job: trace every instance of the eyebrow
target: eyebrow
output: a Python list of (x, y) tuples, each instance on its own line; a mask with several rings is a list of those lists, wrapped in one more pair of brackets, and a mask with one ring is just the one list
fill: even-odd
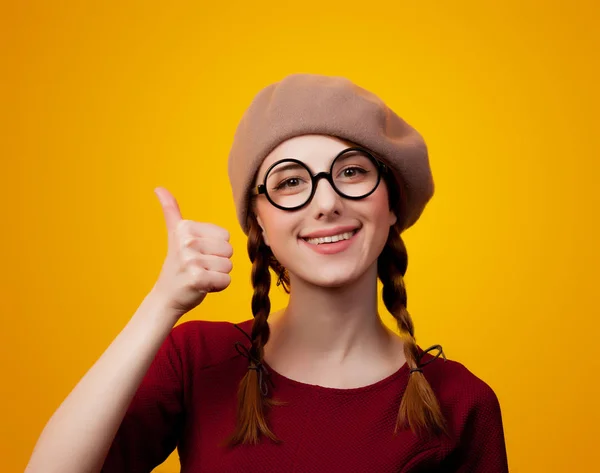
[[(292, 162), (278, 167), (270, 172), (270, 175), (275, 175), (284, 171), (297, 169), (302, 167), (301, 165)], [(346, 160), (351, 158), (357, 154), (362, 153), (367, 150), (360, 147), (352, 147), (347, 148), (339, 152), (338, 155), (346, 151), (351, 148), (358, 148), (352, 152), (341, 158), (342, 162)], [(289, 157), (284, 158), (280, 161), (284, 161), (286, 159), (297, 159), (289, 155)], [(335, 156), (328, 165), (330, 166), (335, 158)]]
[(281, 166), (279, 166), (275, 169), (270, 172), (270, 175), (275, 175), (279, 173), (284, 171), (297, 169), (299, 168), (304, 169), (302, 166), (296, 163), (288, 163)]

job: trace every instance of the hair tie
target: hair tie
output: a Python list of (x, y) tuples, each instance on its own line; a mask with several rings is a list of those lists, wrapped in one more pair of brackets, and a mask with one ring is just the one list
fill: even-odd
[[(418, 356), (417, 361), (417, 367), (410, 369), (409, 375), (415, 372), (423, 372), (422, 368), (427, 365), (431, 363), (441, 356), (446, 362), (447, 359), (445, 354), (441, 345), (434, 345), (425, 350)], [(438, 353), (431, 359), (424, 363), (421, 363), (421, 360), (425, 354), (437, 348)]]
[[(238, 341), (234, 343), (235, 348), (238, 353), (248, 359), (249, 365), (248, 370), (256, 370), (259, 378), (259, 384), (261, 393), (264, 397), (268, 395), (268, 389), (267, 380), (272, 387), (275, 387), (266, 368), (263, 363), (251, 354), (251, 350)], [(248, 334), (236, 324), (233, 324), (236, 328), (244, 334), (250, 341), (252, 344), (252, 339), (249, 334)]]
[(280, 272), (279, 271), (278, 279), (276, 283), (276, 286), (280, 286), (282, 284), (284, 275), (285, 275), (285, 269), (283, 266)]

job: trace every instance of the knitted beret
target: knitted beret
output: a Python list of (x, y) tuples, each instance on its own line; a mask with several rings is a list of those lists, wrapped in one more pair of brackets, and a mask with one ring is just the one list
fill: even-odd
[(366, 148), (396, 171), (402, 182), (406, 199), (405, 214), (398, 216), (403, 230), (414, 224), (433, 195), (434, 187), (426, 145), (420, 134), (394, 112), (380, 99), (372, 93), (356, 85), (346, 78), (306, 74), (294, 74), (264, 88), (255, 97), (243, 115), (235, 133), (228, 161), (228, 172), (238, 219), (244, 232), (248, 234), (248, 216), (250, 192), (258, 170), (266, 156), (283, 141), (293, 137), (309, 134), (321, 134), (340, 138)]

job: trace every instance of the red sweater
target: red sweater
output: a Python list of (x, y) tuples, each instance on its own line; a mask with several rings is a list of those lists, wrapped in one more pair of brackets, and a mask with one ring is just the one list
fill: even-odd
[[(237, 387), (248, 366), (248, 361), (235, 350), (234, 342), (250, 343), (230, 322), (190, 321), (175, 327), (160, 349), (138, 390), (117, 433), (102, 470), (106, 473), (128, 473), (149, 472), (165, 460), (174, 449), (178, 449), (182, 473), (254, 472), (267, 473), (311, 472), (394, 473), (422, 472), (467, 473), (504, 473), (508, 471), (501, 413), (497, 397), (490, 387), (457, 362), (438, 358), (422, 369), (438, 398), (452, 434), (450, 438), (419, 438), (407, 429), (393, 435), (400, 401), (409, 376), (406, 364), (391, 376), (369, 386), (347, 389), (328, 388), (296, 382), (269, 369), (274, 386), (270, 388), (273, 395), (287, 404), (271, 409), (268, 420), (274, 432), (282, 442), (278, 445), (265, 438), (258, 446), (244, 445), (229, 449), (220, 445), (234, 431)], [(239, 324), (249, 334), (252, 320)], [(427, 353), (423, 360), (432, 359)]]

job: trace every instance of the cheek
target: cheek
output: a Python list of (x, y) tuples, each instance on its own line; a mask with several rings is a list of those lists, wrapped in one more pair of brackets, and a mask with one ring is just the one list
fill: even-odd
[(387, 191), (384, 187), (376, 191), (372, 196), (373, 197), (371, 201), (372, 205), (370, 209), (370, 214), (373, 220), (377, 224), (377, 228), (379, 228), (387, 234), (389, 227), (395, 223), (396, 219), (394, 213), (390, 210), (389, 203), (389, 199)]
[(290, 214), (274, 207), (267, 202), (266, 204), (261, 202), (256, 208), (257, 215), (260, 219), (263, 229), (263, 237), (268, 245), (274, 250), (285, 242), (289, 238), (293, 231), (294, 224)]

